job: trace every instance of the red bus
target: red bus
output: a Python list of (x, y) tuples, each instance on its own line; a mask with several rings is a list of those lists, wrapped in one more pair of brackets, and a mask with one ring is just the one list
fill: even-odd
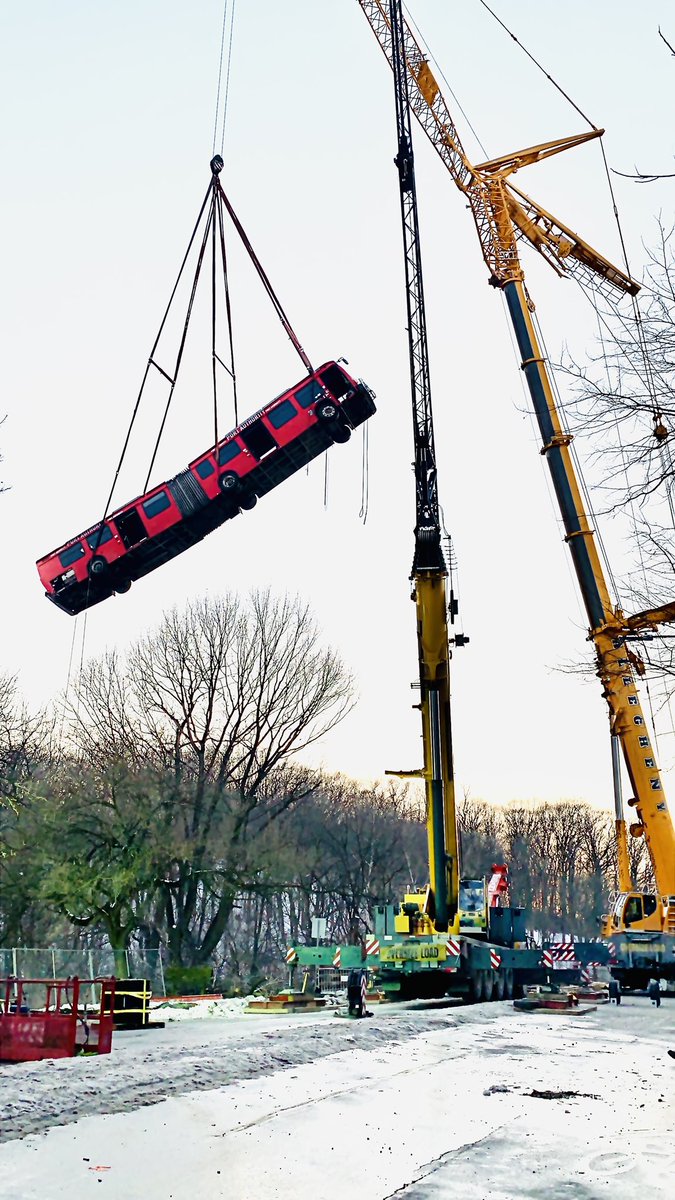
[(112, 513), (104, 520), (38, 560), (37, 567), (47, 598), (64, 611), (74, 615), (116, 593), (127, 592), (132, 583), (191, 546), (244, 509), (251, 509), (260, 498), (335, 443), (347, 442), (352, 430), (375, 413), (374, 394), (363, 381), (356, 381), (336, 361), (327, 363), (266, 405), (174, 477)]

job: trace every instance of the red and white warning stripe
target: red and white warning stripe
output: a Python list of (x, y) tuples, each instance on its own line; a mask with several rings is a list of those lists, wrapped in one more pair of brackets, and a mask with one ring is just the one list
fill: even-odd
[(338, 946), (335, 951), (332, 962), (333, 967), (337, 968), (341, 968), (341, 948)]
[(570, 944), (552, 946), (551, 949), (552, 958), (560, 962), (572, 962), (576, 958), (574, 946)]
[(373, 956), (379, 953), (380, 948), (380, 944), (376, 937), (370, 935), (366, 937), (365, 944), (366, 957)]
[(499, 969), (501, 962), (501, 957), (495, 950), (491, 948), (489, 952), (490, 956), (490, 963), (491, 967), (495, 970)]
[(544, 949), (542, 951), (541, 965), (548, 969), (552, 969), (553, 965), (553, 956), (550, 950)]
[(461, 952), (461, 943), (455, 938), (449, 936), (446, 941), (446, 950), (447, 954), (455, 956), (460, 956)]
[(286, 963), (290, 965), (297, 962), (298, 957), (297, 952), (294, 947), (289, 947), (286, 953), (285, 959)]

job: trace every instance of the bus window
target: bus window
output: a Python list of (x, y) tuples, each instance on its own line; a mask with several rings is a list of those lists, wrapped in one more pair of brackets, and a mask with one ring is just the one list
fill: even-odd
[(303, 409), (307, 409), (320, 399), (323, 394), (323, 390), (318, 380), (314, 379), (296, 392), (294, 397), (299, 406)]
[(236, 441), (231, 441), (221, 446), (218, 451), (218, 462), (221, 467), (231, 461), (241, 453), (241, 448)]
[(337, 365), (333, 364), (321, 372), (320, 378), (324, 384), (335, 397), (339, 399), (348, 391), (352, 390), (352, 385), (350, 381)]
[(65, 550), (59, 555), (59, 560), (62, 567), (67, 568), (84, 556), (85, 552), (83, 544), (79, 541)]
[(149, 499), (143, 502), (143, 508), (145, 513), (148, 518), (154, 518), (170, 507), (170, 501), (165, 491), (162, 490)]
[(110, 527), (106, 524), (86, 537), (87, 543), (93, 552), (97, 552), (98, 548), (110, 540), (113, 536)]
[(210, 459), (205, 459), (198, 463), (195, 468), (197, 474), (201, 479), (205, 479), (212, 475), (215, 469)]
[(290, 400), (286, 399), (279, 404), (267, 414), (268, 419), (273, 428), (279, 429), (291, 420), (297, 415), (297, 411)]
[(128, 549), (146, 539), (148, 535), (139, 514), (134, 507), (121, 514), (115, 516), (115, 521), (124, 545)]
[(277, 444), (268, 429), (263, 424), (259, 418), (253, 424), (242, 430), (239, 436), (254, 457), (259, 460), (272, 451), (277, 448)]

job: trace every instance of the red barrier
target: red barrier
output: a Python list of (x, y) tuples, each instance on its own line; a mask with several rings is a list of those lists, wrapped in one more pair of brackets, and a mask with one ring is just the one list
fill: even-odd
[[(0, 981), (0, 1061), (24, 1062), (50, 1058), (71, 1057), (79, 1053), (109, 1054), (112, 1044), (115, 979), (111, 977), (82, 980), (75, 976), (64, 980), (24, 979), (9, 977)], [(100, 988), (100, 1000), (97, 1010), (92, 1013), (80, 1000), (82, 989), (87, 986)], [(37, 988), (40, 992), (37, 1004), (33, 994)]]

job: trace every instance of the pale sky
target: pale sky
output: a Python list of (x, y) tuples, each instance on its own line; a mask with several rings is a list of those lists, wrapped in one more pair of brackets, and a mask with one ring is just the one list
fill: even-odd
[[(31, 704), (44, 703), (64, 689), (74, 629), (76, 663), (82, 653), (83, 627), (44, 599), (34, 560), (95, 522), (103, 508), (148, 354), (209, 178), (223, 0), (38, 1), (0, 6), (3, 207), (2, 364), (0, 475), (12, 490), (0, 499), (0, 532), (4, 554), (0, 669), (16, 672)], [(378, 412), (370, 422), (368, 519), (361, 522), (361, 435), (330, 452), (327, 509), (322, 459), (196, 547), (88, 614), (84, 654), (124, 647), (158, 621), (164, 608), (208, 592), (268, 586), (309, 600), (325, 634), (356, 675), (360, 700), (352, 716), (316, 749), (314, 761), (364, 780), (421, 764), (420, 725), (409, 683), (416, 678), (415, 610), (408, 597), (414, 515), (411, 424), (391, 73), (355, 0), (238, 0), (222, 181), (313, 362), (343, 356), (377, 393)], [(585, 652), (585, 624), (499, 296), (489, 287), (472, 220), (447, 173), (419, 133), (416, 148), (441, 499), (459, 564), (462, 626), (472, 642), (455, 656), (453, 686), (456, 770), (459, 786), (486, 800), (575, 797), (612, 804), (607, 713), (597, 684), (559, 670)], [(675, 65), (657, 30), (675, 44), (675, 14), (668, 0), (547, 3), (513, 0), (497, 10), (594, 123), (604, 126), (609, 165), (622, 170), (672, 170), (672, 101)], [(582, 121), (478, 3), (410, 0), (412, 14), (490, 156), (585, 129)], [(243, 413), (253, 411), (304, 374), (231, 236), (235, 333)], [(523, 173), (516, 183), (618, 263), (618, 240), (598, 146), (592, 145)], [(210, 443), (209, 338), (196, 335), (153, 478), (172, 476)], [(596, 321), (580, 293), (524, 251), (528, 283), (553, 358), (566, 342), (578, 356), (592, 348)], [(633, 274), (640, 275), (658, 211), (672, 223), (673, 181), (647, 186), (614, 179)], [(115, 500), (118, 505), (141, 492), (162, 396), (153, 391)], [(602, 525), (619, 579), (628, 565), (622, 530)], [(668, 715), (658, 741), (662, 767), (675, 763), (675, 739)], [(483, 159), (452, 95), (445, 93), (471, 157)], [(233, 425), (229, 395), (222, 389), (221, 429)]]

